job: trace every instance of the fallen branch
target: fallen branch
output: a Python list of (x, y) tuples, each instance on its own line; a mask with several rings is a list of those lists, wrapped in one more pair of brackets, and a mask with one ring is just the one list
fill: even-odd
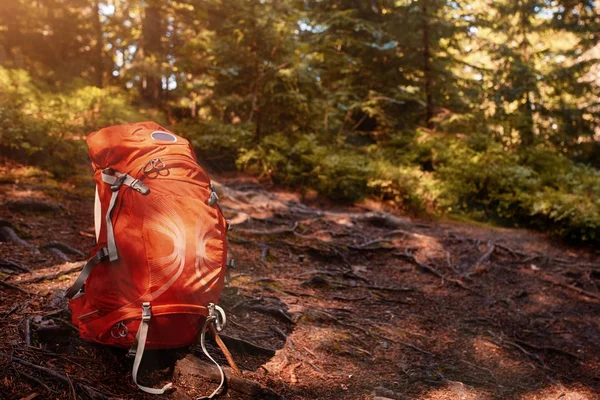
[(230, 352), (221, 338), (215, 326), (211, 323), (210, 329), (217, 344), (223, 353), (229, 364), (236, 376), (241, 377), (242, 375)]
[[(206, 379), (212, 382), (218, 383), (221, 378), (218, 369), (213, 365), (208, 364), (191, 355), (187, 355), (184, 359), (177, 361), (175, 366), (174, 375), (178, 381), (185, 377), (187, 381), (191, 377)], [(227, 387), (232, 390), (246, 395), (250, 398), (273, 399), (284, 399), (272, 390), (257, 383), (244, 378), (235, 376), (232, 372), (230, 368), (223, 367), (224, 372), (226, 377)]]
[[(23, 365), (43, 372), (67, 384), (70, 385), (70, 380), (67, 376), (62, 374), (58, 372), (42, 366), (34, 364), (30, 362), (25, 360), (8, 354), (0, 351), (0, 356), (7, 358), (10, 362), (16, 362)], [(93, 399), (106, 399), (110, 396), (103, 393), (93, 388), (78, 382), (75, 382), (75, 386), (84, 391), (87, 395)]]

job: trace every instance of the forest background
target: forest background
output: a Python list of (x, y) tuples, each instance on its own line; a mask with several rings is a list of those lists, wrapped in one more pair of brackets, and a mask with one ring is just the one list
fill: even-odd
[(360, 0), (7, 0), (0, 11), (0, 153), (35, 166), (55, 182), (72, 181), (87, 161), (84, 135), (108, 125), (152, 119), (191, 140), (202, 163), (217, 171), (243, 170), (280, 185), (349, 202), (372, 197), (404, 212), (454, 216), (504, 225), (533, 227), (579, 242), (600, 242), (600, 2), (589, 0)]

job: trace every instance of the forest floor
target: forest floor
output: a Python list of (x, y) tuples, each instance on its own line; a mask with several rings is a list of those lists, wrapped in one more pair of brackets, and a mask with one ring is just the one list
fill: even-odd
[[(221, 399), (267, 398), (306, 399), (536, 399), (585, 400), (600, 399), (600, 250), (570, 247), (531, 231), (485, 227), (453, 222), (411, 219), (386, 213), (376, 203), (350, 207), (335, 205), (316, 198), (306, 202), (297, 194), (265, 187), (248, 177), (216, 177), (222, 208), (233, 225), (229, 242), (237, 263), (220, 301), (229, 316), (224, 335), (246, 382), (256, 382), (271, 391), (253, 395), (233, 384)], [(57, 184), (31, 169), (5, 161), (0, 166), (0, 370), (0, 399), (65, 399), (69, 398), (184, 399), (208, 394), (217, 386), (182, 365), (190, 353), (203, 360), (199, 347), (150, 353), (145, 358), (141, 381), (156, 384), (174, 381), (174, 392), (157, 397), (140, 392), (131, 380), (131, 361), (125, 351), (82, 342), (71, 323), (64, 295), (93, 244), (93, 187), (91, 180)], [(220, 354), (217, 346), (211, 345), (211, 353)]]

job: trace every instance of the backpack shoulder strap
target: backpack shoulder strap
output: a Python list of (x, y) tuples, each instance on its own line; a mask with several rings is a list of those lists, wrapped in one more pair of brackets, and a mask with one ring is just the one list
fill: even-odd
[(78, 277), (75, 282), (65, 293), (66, 298), (72, 298), (80, 291), (92, 270), (94, 266), (95, 266), (104, 260), (109, 254), (108, 248), (101, 248), (83, 267)]

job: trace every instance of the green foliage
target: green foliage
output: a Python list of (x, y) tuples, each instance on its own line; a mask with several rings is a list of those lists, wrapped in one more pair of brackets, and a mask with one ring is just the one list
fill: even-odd
[(92, 86), (84, 86), (83, 82), (74, 82), (62, 91), (55, 91), (51, 86), (45, 85), (38, 86), (34, 85), (30, 76), (26, 71), (0, 68), (0, 138), (1, 146), (11, 152), (13, 157), (45, 168), (58, 176), (70, 175), (82, 163), (86, 161), (84, 138), (88, 133), (106, 126), (121, 123), (147, 120), (148, 116), (131, 106), (126, 96), (111, 89), (102, 89)]

